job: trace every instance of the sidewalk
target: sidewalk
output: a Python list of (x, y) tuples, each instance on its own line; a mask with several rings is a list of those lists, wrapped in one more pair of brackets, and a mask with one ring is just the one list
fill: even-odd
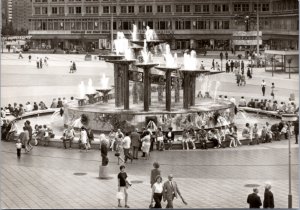
[[(268, 144), (263, 144), (247, 147), (190, 151), (171, 151), (159, 152), (155, 151), (151, 153), (151, 160), (136, 160), (131, 164), (126, 164), (127, 177), (133, 184), (129, 191), (129, 200), (128, 205), (132, 208), (148, 208), (150, 201), (150, 189), (149, 178), (153, 161), (159, 161), (164, 182), (169, 173), (173, 173), (180, 190), (189, 205), (185, 206), (179, 199), (175, 199), (174, 204), (175, 208), (249, 208), (246, 202), (247, 196), (253, 189), (245, 186), (254, 184), (258, 185), (260, 197), (263, 201), (263, 187), (266, 180), (271, 182), (274, 195), (276, 208), (286, 208), (288, 191), (287, 140)], [(14, 145), (7, 143), (1, 142), (2, 167), (1, 174), (1, 183), (2, 189), (1, 208), (113, 208), (117, 208), (116, 192), (117, 188), (117, 175), (119, 168), (113, 153), (109, 152), (109, 173), (112, 179), (104, 180), (97, 179), (100, 158), (99, 151), (80, 152), (76, 150), (64, 150), (53, 148), (37, 147), (29, 154), (22, 154), (21, 160), (17, 161)], [(293, 207), (298, 208), (298, 145), (292, 144), (292, 183)], [(77, 176), (73, 173), (86, 173), (81, 176)], [(164, 208), (167, 203), (162, 203)]]

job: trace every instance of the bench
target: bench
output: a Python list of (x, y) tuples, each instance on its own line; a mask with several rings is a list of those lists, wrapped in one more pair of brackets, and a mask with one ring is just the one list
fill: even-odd
[(261, 114), (274, 117), (278, 118), (282, 118), (280, 117), (282, 116), (275, 111), (271, 111), (263, 110), (257, 108), (247, 107), (239, 107), (240, 110), (244, 110), (244, 111), (252, 113)]

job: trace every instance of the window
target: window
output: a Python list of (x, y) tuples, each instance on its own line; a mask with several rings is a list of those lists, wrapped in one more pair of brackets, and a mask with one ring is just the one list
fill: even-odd
[(58, 12), (57, 7), (52, 7), (52, 14), (57, 14)]
[(52, 0), (52, 2), (57, 2), (57, 0)]
[(76, 14), (81, 14), (81, 7), (76, 7)]
[(109, 12), (109, 6), (104, 6), (103, 8), (103, 12), (104, 14), (108, 14)]
[(163, 30), (167, 29), (167, 21), (159, 21), (158, 24), (158, 28), (159, 30)]
[(75, 12), (74, 7), (69, 7), (69, 14), (74, 14)]
[(146, 12), (148, 13), (152, 13), (152, 6), (148, 5), (147, 7), (146, 5)]
[(229, 29), (229, 21), (214, 21), (214, 29)]
[(209, 11), (209, 5), (203, 5), (203, 10), (202, 11), (206, 13), (210, 12)]
[(249, 11), (249, 4), (242, 4), (242, 11)]
[(210, 21), (208, 20), (203, 20), (201, 21), (197, 21), (196, 24), (196, 29), (210, 29)]
[(223, 12), (228, 12), (229, 10), (229, 5), (227, 4), (223, 4), (222, 6)]
[(86, 7), (86, 14), (91, 14), (92, 13), (92, 9), (89, 5), (89, 7)]
[(127, 7), (125, 6), (121, 6), (121, 13), (127, 13)]
[(94, 6), (93, 9), (93, 13), (95, 14), (99, 13), (99, 8), (96, 6)]
[(41, 14), (41, 10), (40, 7), (35, 7), (35, 13), (36, 15), (40, 15)]
[(116, 6), (112, 6), (110, 7), (111, 11), (110, 9), (111, 13), (116, 13)]
[(234, 11), (236, 12), (241, 11), (241, 4), (234, 4)]
[(201, 5), (195, 5), (195, 11), (196, 13), (200, 13), (202, 10), (201, 9)]
[(221, 5), (214, 5), (214, 12), (221, 12)]
[(178, 13), (182, 13), (182, 5), (176, 5), (176, 12)]
[(170, 13), (171, 11), (171, 5), (165, 5), (165, 13)]
[[(257, 4), (254, 4), (254, 11), (257, 11)], [(261, 11), (261, 4), (258, 4), (258, 10)]]
[(139, 13), (145, 13), (145, 6), (139, 6)]
[(47, 0), (42, 0), (42, 2), (46, 3), (47, 2), (49, 1)]
[(190, 12), (190, 5), (184, 5), (183, 9), (184, 7), (184, 12), (186, 13)]
[(134, 6), (128, 6), (128, 13), (134, 13)]
[(262, 4), (262, 11), (269, 11), (269, 4)]
[(163, 13), (163, 5), (158, 5), (157, 8), (157, 12), (159, 13)]
[(46, 7), (42, 7), (42, 14), (44, 15), (48, 14), (48, 8)]
[(41, 2), (41, 0), (35, 0), (36, 4), (37, 3)]
[(65, 7), (59, 7), (59, 14), (62, 15), (65, 13), (64, 8)]

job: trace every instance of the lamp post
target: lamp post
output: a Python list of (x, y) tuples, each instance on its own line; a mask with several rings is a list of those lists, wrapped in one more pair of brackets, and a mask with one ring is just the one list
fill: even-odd
[(291, 75), (290, 66), (292, 59), (293, 58), (289, 58), (288, 60), (287, 58), (287, 61), (289, 65), (289, 79), (291, 79)]
[[(290, 124), (288, 123), (289, 129), (289, 139), (288, 156), (289, 172), (289, 186), (288, 203), (288, 208), (292, 208), (292, 200), (291, 183), (291, 137)], [(282, 114), (281, 118), (284, 122), (293, 122), (298, 120), (298, 116), (295, 114)]]

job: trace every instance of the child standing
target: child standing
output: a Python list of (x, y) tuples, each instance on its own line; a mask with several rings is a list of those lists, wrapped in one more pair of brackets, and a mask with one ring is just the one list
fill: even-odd
[(16, 144), (17, 152), (17, 157), (20, 158), (21, 156), (22, 143), (21, 143), (20, 139), (18, 139)]

